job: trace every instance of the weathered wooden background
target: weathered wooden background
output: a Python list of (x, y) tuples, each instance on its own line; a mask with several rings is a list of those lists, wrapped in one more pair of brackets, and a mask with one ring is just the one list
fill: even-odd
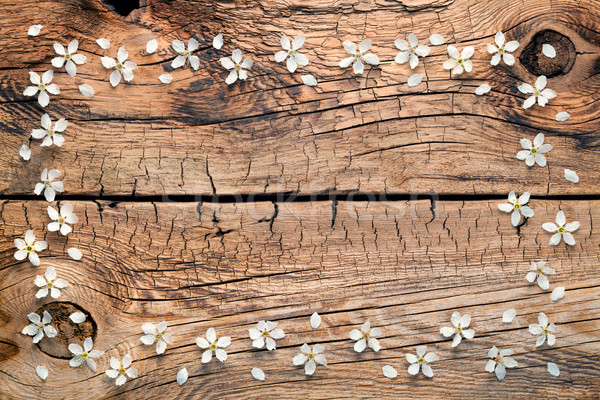
[[(0, 399), (277, 398), (598, 398), (600, 394), (600, 281), (598, 264), (600, 256), (600, 134), (600, 1), (520, 0), (353, 0), (145, 1), (125, 19), (97, 0), (0, 1), (0, 215)], [(397, 52), (392, 41), (411, 32), (425, 43), (430, 34), (439, 33), (458, 47), (475, 46), (474, 71), (452, 80), (442, 66), (447, 46), (434, 47), (417, 69), (427, 81), (414, 89), (407, 86), (409, 67), (391, 62)], [(61, 91), (43, 111), (34, 99), (22, 96), (30, 71), (50, 70), (54, 41), (66, 44), (75, 37), (88, 60), (73, 79), (60, 70), (54, 74)], [(56, 199), (73, 203), (80, 221), (68, 239), (47, 231), (47, 203), (32, 192), (44, 167), (61, 169), (66, 191)], [(85, 311), (92, 321), (79, 330), (62, 321), (59, 337), (35, 345), (19, 331), (27, 324), (27, 313), (54, 306), (58, 320), (77, 308)], [(32, 160), (24, 163), (17, 154), (44, 112), (70, 120), (63, 148), (41, 148), (32, 141)], [(345, 53), (341, 41), (371, 38), (383, 65), (357, 76), (336, 66)], [(157, 77), (170, 69), (172, 39), (186, 40), (194, 34), (200, 41), (200, 70), (176, 69), (172, 85), (161, 85)], [(306, 36), (305, 52), (311, 63), (293, 75), (273, 60), (281, 34)], [(233, 339), (227, 362), (203, 365), (194, 339), (212, 326)], [(97, 373), (69, 367), (66, 345), (92, 333), (97, 349), (106, 350)], [(99, 56), (114, 55), (121, 44), (139, 66), (132, 83), (111, 87)], [(497, 208), (510, 190), (531, 192), (535, 217), (516, 230)], [(558, 96), (547, 107), (523, 110), (517, 86), (545, 73)], [(547, 167), (528, 168), (515, 158), (521, 137), (532, 137), (542, 131), (553, 147)], [(524, 279), (531, 260), (546, 260), (557, 272), (550, 283), (567, 287), (566, 297), (558, 303)], [(13, 241), (30, 228), (50, 243), (39, 268), (14, 259)], [(541, 224), (552, 220), (560, 207), (570, 220), (580, 220), (575, 247), (551, 246)], [(515, 67), (491, 67), (485, 48), (499, 29), (520, 42)], [(253, 349), (246, 331), (262, 318), (276, 321), (287, 333), (275, 352)], [(476, 337), (453, 350), (439, 332), (455, 310), (472, 315)], [(255, 61), (248, 80), (228, 87), (218, 59), (238, 47)], [(139, 342), (142, 323), (167, 320), (176, 343), (161, 356)], [(366, 320), (383, 329), (382, 352), (355, 353), (347, 333)], [(304, 342), (324, 344), (329, 365), (308, 377), (290, 361)], [(442, 358), (433, 364), (435, 378), (409, 377), (404, 355), (425, 343)], [(71, 284), (58, 300), (35, 298), (34, 277), (51, 265)], [(519, 366), (501, 382), (484, 370), (489, 347), (514, 348)], [(118, 389), (104, 374), (110, 356), (120, 357), (130, 352), (141, 375)], [(537, 348), (527, 328), (542, 310), (560, 327), (556, 346)], [(545, 41), (554, 45), (559, 55), (552, 61), (538, 57)], [(316, 89), (300, 84), (301, 73), (313, 73), (320, 82)], [(511, 325), (501, 323), (502, 312), (514, 306), (520, 313)], [(576, 169), (582, 181), (576, 185), (564, 180), (563, 168)], [(381, 367), (391, 363), (400, 373), (395, 381), (383, 377)], [(191, 379), (181, 387), (175, 382), (176, 371), (186, 366)], [(80, 263), (66, 257), (66, 248), (76, 246), (85, 254)], [(84, 98), (76, 87), (86, 82), (96, 89), (95, 98)], [(312, 330), (307, 318), (316, 310), (324, 319), (320, 329)], [(36, 365), (48, 365), (51, 376), (43, 383), (35, 374)], [(256, 365), (268, 374), (265, 382), (254, 381), (249, 372)], [(216, 33), (225, 34), (225, 48), (217, 51), (210, 46)], [(160, 51), (146, 56), (145, 43), (157, 36)], [(45, 25), (39, 37), (27, 37), (27, 28), (36, 22)], [(549, 360), (560, 365), (561, 377), (552, 377), (545, 368)], [(480, 98), (474, 89), (488, 81), (493, 92)], [(573, 117), (563, 124), (553, 120), (557, 112), (567, 110)], [(102, 36), (111, 40), (111, 50), (101, 50), (94, 41)]]

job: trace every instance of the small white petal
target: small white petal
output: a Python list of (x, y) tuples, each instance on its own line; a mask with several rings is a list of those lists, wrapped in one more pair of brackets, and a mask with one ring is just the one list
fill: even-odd
[(508, 310), (503, 313), (503, 322), (506, 323), (511, 323), (515, 317), (517, 313), (516, 309), (513, 308)]
[(490, 92), (491, 88), (491, 87), (488, 83), (480, 85), (475, 91), (475, 94), (480, 96), (489, 92)]
[(315, 329), (319, 328), (319, 327), (321, 323), (321, 319), (320, 315), (316, 312), (315, 312), (311, 315), (310, 319), (310, 323), (312, 328)]
[(47, 380), (46, 379), (48, 376), (48, 371), (47, 367), (43, 366), (37, 366), (36, 368), (36, 372), (39, 377), (43, 380)]
[(223, 35), (221, 34), (219, 34), (213, 38), (213, 47), (216, 49), (221, 49), (223, 45)]
[(558, 287), (557, 287), (552, 291), (551, 298), (552, 301), (557, 301), (565, 297), (565, 288), (561, 286)]
[(156, 52), (158, 44), (156, 39), (151, 39), (146, 45), (146, 51), (148, 54), (152, 54), (155, 52)]
[(159, 80), (164, 84), (170, 84), (172, 81), (172, 77), (170, 74), (166, 73), (159, 76)]
[(23, 144), (19, 151), (19, 153), (22, 159), (26, 161), (30, 160), (31, 155), (31, 151), (27, 145)]
[(445, 40), (442, 35), (438, 34), (432, 34), (429, 38), (430, 43), (435, 46), (443, 45), (445, 42)]
[(542, 49), (543, 54), (547, 57), (550, 58), (555, 58), (556, 56), (556, 52), (554, 48), (554, 47), (549, 44), (543, 44)]
[(89, 97), (93, 97), (95, 94), (95, 92), (93, 88), (88, 84), (83, 84), (79, 86), (80, 93), (85, 96)]
[(182, 385), (187, 381), (188, 377), (188, 372), (186, 368), (183, 368), (179, 370), (176, 377), (176, 380), (179, 385)]
[(84, 313), (77, 311), (79, 312), (72, 313), (69, 317), (72, 322), (78, 324), (84, 322), (86, 319), (86, 317)]
[(562, 111), (558, 113), (557, 114), (555, 118), (557, 122), (563, 122), (569, 119), (570, 118), (570, 114), (569, 113), (565, 111)]
[(408, 78), (408, 85), (409, 87), (413, 87), (418, 85), (422, 82), (423, 76), (420, 74), (414, 74)]
[(97, 39), (96, 42), (102, 49), (109, 49), (110, 47), (110, 43), (107, 39), (103, 38), (99, 39)]
[(301, 78), (304, 84), (310, 86), (315, 86), (317, 85), (317, 81), (315, 77), (312, 75), (302, 75)]
[(550, 374), (557, 377), (560, 375), (560, 371), (558, 366), (555, 363), (549, 362), (547, 365), (548, 370)]
[(263, 371), (259, 368), (253, 368), (251, 371), (252, 376), (256, 379), (262, 381), (266, 380), (265, 379), (265, 375)]
[(77, 261), (78, 261), (82, 258), (82, 254), (81, 251), (76, 248), (69, 248), (67, 251), (68, 255), (73, 259)]
[(564, 175), (567, 180), (574, 183), (578, 183), (579, 182), (579, 178), (576, 172), (570, 169), (564, 169)]
[(28, 33), (26, 33), (30, 36), (38, 36), (43, 26), (38, 24), (34, 24), (36, 25), (32, 25), (28, 30)]
[(383, 375), (388, 378), (393, 379), (397, 377), (397, 373), (396, 369), (389, 365), (385, 365), (383, 368)]

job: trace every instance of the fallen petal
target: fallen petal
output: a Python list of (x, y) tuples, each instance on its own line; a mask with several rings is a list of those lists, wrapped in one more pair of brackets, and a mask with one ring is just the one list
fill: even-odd
[(86, 319), (86, 317), (84, 313), (78, 311), (71, 314), (69, 317), (72, 322), (78, 324), (84, 322)]
[(315, 77), (312, 75), (302, 75), (301, 78), (304, 84), (308, 85), (309, 86), (315, 86), (317, 85), (317, 81)]
[(554, 289), (551, 294), (551, 300), (553, 301), (557, 301), (565, 297), (565, 288), (561, 286), (559, 286)]
[(82, 254), (81, 251), (76, 248), (69, 248), (67, 251), (68, 255), (73, 259), (77, 261), (78, 261), (82, 258)]
[(96, 42), (102, 49), (109, 49), (110, 47), (110, 43), (107, 39), (103, 38), (99, 39), (97, 39)]
[(550, 374), (557, 377), (560, 375), (560, 371), (558, 366), (557, 365), (557, 364), (549, 362), (547, 366), (548, 370)]
[(153, 39), (149, 41), (146, 46), (146, 51), (148, 54), (152, 54), (155, 52), (156, 52), (158, 44), (156, 39)]
[(579, 178), (576, 172), (572, 170), (568, 169), (564, 169), (564, 175), (567, 180), (574, 183), (578, 183), (579, 182)]
[(310, 319), (311, 328), (316, 329), (320, 326), (321, 322), (321, 319), (320, 315), (316, 312), (314, 312), (311, 316)]
[(397, 377), (397, 373), (396, 369), (389, 365), (385, 365), (383, 368), (383, 375), (388, 378), (393, 379)]
[(570, 118), (570, 114), (569, 113), (565, 111), (560, 111), (562, 112), (557, 113), (556, 118), (555, 116), (556, 121), (563, 122), (569, 119)]
[(83, 84), (79, 86), (79, 89), (82, 95), (89, 97), (93, 97), (95, 94), (95, 92), (93, 88), (88, 84)]
[(489, 92), (490, 92), (491, 88), (491, 87), (488, 83), (480, 85), (475, 91), (475, 94), (480, 96)]
[(25, 144), (23, 144), (20, 149), (19, 152), (20, 155), (23, 160), (28, 161), (30, 160), (31, 155), (31, 151), (27, 145)]
[(408, 85), (409, 87), (413, 87), (418, 85), (422, 82), (423, 76), (420, 74), (414, 74), (408, 78)]
[(263, 371), (261, 369), (257, 368), (253, 368), (251, 371), (252, 376), (256, 379), (262, 381), (266, 380), (265, 379), (265, 375)]
[(221, 34), (219, 34), (213, 38), (213, 47), (216, 49), (221, 49), (223, 45), (223, 35)]
[(166, 73), (159, 76), (159, 80), (164, 84), (170, 84), (172, 81), (172, 77), (170, 74)]
[(542, 48), (542, 51), (545, 56), (549, 58), (555, 58), (556, 56), (556, 52), (554, 48), (554, 47), (549, 44), (544, 44)]
[(36, 372), (39, 377), (43, 380), (47, 380), (46, 379), (48, 375), (48, 371), (47, 367), (43, 366), (37, 366), (36, 368)]
[(176, 380), (179, 385), (182, 385), (187, 381), (188, 377), (188, 372), (186, 368), (183, 368), (179, 370), (177, 374)]
[(38, 36), (43, 26), (38, 24), (34, 24), (36, 25), (32, 25), (28, 30), (28, 33), (26, 33), (30, 36)]
[(515, 317), (517, 313), (516, 309), (512, 308), (503, 313), (503, 322), (506, 323), (511, 323)]
[(442, 35), (438, 34), (432, 34), (429, 38), (430, 43), (435, 46), (442, 45), (445, 43), (445, 40)]

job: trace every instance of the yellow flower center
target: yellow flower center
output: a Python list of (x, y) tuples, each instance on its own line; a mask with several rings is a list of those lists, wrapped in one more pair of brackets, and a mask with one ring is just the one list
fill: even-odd
[(564, 233), (565, 231), (564, 227), (559, 227), (558, 232), (560, 233)]

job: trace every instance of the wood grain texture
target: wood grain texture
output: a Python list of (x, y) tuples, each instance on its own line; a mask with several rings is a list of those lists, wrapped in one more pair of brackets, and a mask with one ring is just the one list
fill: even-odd
[[(600, 192), (598, 119), (600, 115), (600, 1), (549, 0), (342, 0), (328, 3), (311, 0), (141, 0), (141, 6), (124, 19), (97, 0), (0, 1), (0, 134), (4, 144), (0, 149), (0, 398), (12, 399), (232, 399), (565, 398), (592, 399), (600, 397), (600, 311), (598, 265), (600, 258)], [(425, 83), (410, 89), (405, 82), (414, 71), (392, 62), (397, 52), (392, 41), (413, 31), (424, 44), (431, 33), (441, 33), (451, 45), (476, 47), (474, 72), (453, 78), (442, 68), (447, 46), (434, 47), (415, 71), (425, 76)], [(30, 71), (50, 70), (54, 41), (65, 44), (75, 37), (88, 60), (74, 79), (57, 70), (54, 76), (62, 91), (43, 111), (36, 100), (22, 96)], [(61, 169), (66, 192), (56, 200), (72, 203), (80, 220), (68, 238), (46, 230), (48, 203), (30, 195), (44, 167)], [(91, 322), (77, 331), (60, 315), (59, 336), (36, 345), (20, 332), (27, 323), (26, 314), (49, 307), (64, 314), (80, 308)], [(341, 41), (369, 38), (383, 63), (359, 76), (336, 66), (345, 55)], [(44, 112), (70, 120), (63, 148), (43, 149), (28, 137)], [(305, 52), (311, 63), (293, 75), (273, 60), (281, 34), (306, 36)], [(97, 373), (68, 367), (65, 342), (82, 340), (91, 328), (96, 350), (105, 350)], [(114, 54), (123, 44), (139, 67), (132, 83), (112, 88), (99, 57)], [(194, 339), (211, 327), (232, 338), (227, 362), (202, 364)], [(547, 167), (528, 168), (515, 158), (521, 137), (533, 138), (540, 131), (553, 146)], [(535, 216), (516, 229), (497, 207), (510, 190), (531, 192)], [(559, 93), (546, 107), (523, 110), (519, 83), (534, 81), (539, 72), (549, 73), (548, 86)], [(515, 67), (491, 67), (485, 48), (498, 30), (521, 43)], [(531, 261), (545, 260), (558, 272), (549, 281), (567, 288), (565, 299), (552, 303), (550, 294), (524, 280)], [(29, 228), (50, 244), (38, 267), (14, 260), (14, 240)], [(551, 245), (541, 223), (553, 221), (558, 210), (581, 223), (574, 247)], [(476, 335), (453, 350), (439, 332), (454, 311), (471, 314)], [(247, 331), (262, 319), (276, 321), (286, 333), (275, 352), (253, 349)], [(171, 41), (195, 36), (200, 42), (200, 68), (171, 70)], [(439, 355), (432, 380), (408, 376), (405, 355), (424, 343)], [(226, 73), (217, 60), (238, 47), (255, 62), (247, 81), (226, 86)], [(59, 300), (35, 299), (34, 277), (52, 265), (70, 284)], [(142, 323), (167, 321), (175, 342), (162, 357), (140, 342)], [(324, 344), (328, 364), (309, 378), (291, 362), (303, 343)], [(355, 354), (349, 332), (367, 320), (383, 330), (382, 351)], [(512, 348), (519, 365), (501, 382), (484, 370), (489, 347)], [(130, 353), (141, 376), (118, 388), (104, 374), (110, 358)], [(537, 348), (527, 328), (544, 311), (559, 328), (556, 346)], [(538, 57), (543, 41), (552, 41), (559, 55), (552, 62)], [(320, 81), (316, 89), (301, 84), (299, 76), (311, 72)], [(563, 168), (575, 169), (582, 180), (576, 186), (563, 178)], [(84, 82), (93, 85), (97, 96), (85, 99), (76, 87)], [(519, 312), (513, 324), (502, 324), (502, 312), (513, 307)], [(176, 372), (186, 366), (191, 378), (182, 387), (175, 383)], [(399, 371), (396, 380), (384, 378), (380, 369), (388, 363)], [(146, 42), (156, 36), (160, 47), (155, 55), (144, 54)], [(254, 381), (249, 372), (258, 365), (268, 374), (265, 382)], [(491, 94), (475, 97), (474, 89), (485, 81), (493, 85)], [(18, 148), (30, 142), (32, 161), (20, 161)], [(84, 253), (81, 263), (69, 259), (65, 251), (76, 246)], [(316, 310), (324, 320), (318, 330), (310, 328), (309, 317)], [(44, 383), (34, 373), (40, 363), (49, 367), (50, 375)], [(38, 38), (25, 36), (32, 23), (45, 24)], [(562, 371), (558, 379), (547, 373), (547, 362), (556, 362)], [(210, 47), (217, 32), (226, 36), (223, 50)], [(573, 116), (566, 123), (555, 122), (555, 113), (566, 110)], [(111, 41), (111, 50), (101, 50), (94, 41), (103, 36)], [(172, 74), (174, 83), (165, 86), (157, 80), (164, 71)]]
[[(528, 190), (533, 194), (598, 193), (600, 179), (593, 171), (600, 159), (598, 143), (600, 25), (597, 1), (410, 1), (340, 1), (324, 7), (317, 2), (261, 1), (240, 2), (192, 1), (150, 2), (125, 21), (95, 1), (68, 0), (60, 2), (2, 3), (3, 48), (0, 116), (6, 144), (1, 151), (0, 193), (31, 194), (40, 170), (49, 165), (63, 171), (67, 193), (91, 195), (197, 195), (296, 192), (304, 194), (358, 191), (400, 193), (504, 194), (513, 189)], [(521, 43), (517, 58), (538, 31), (556, 30), (575, 45), (574, 64), (547, 84), (560, 94), (546, 108), (521, 109), (524, 97), (516, 88), (521, 82), (533, 82), (537, 78), (518, 62), (513, 68), (491, 66), (485, 48), (499, 29)], [(35, 141), (32, 161), (25, 169), (17, 151), (39, 124), (41, 111), (35, 100), (20, 95), (28, 83), (27, 70), (43, 71), (50, 68), (54, 41), (65, 42), (77, 37), (89, 63), (79, 67), (76, 79), (58, 71), (55, 80), (62, 89), (61, 95), (53, 98), (46, 110), (54, 118), (65, 116), (71, 123), (66, 133), (67, 145), (51, 152), (40, 150)], [(475, 71), (452, 80), (441, 64), (447, 58), (446, 46), (437, 46), (415, 71), (426, 75), (426, 83), (410, 89), (406, 84), (411, 69), (391, 62), (397, 52), (392, 41), (413, 31), (424, 43), (431, 33), (439, 33), (458, 47), (476, 46)], [(305, 51), (311, 62), (301, 73), (313, 73), (321, 83), (315, 88), (307, 87), (273, 60), (282, 32), (290, 36), (306, 34)], [(345, 54), (341, 44), (344, 39), (356, 41), (373, 38), (373, 50), (384, 63), (357, 76), (336, 66)], [(186, 40), (193, 35), (201, 41), (199, 72), (186, 68), (173, 71), (174, 83), (161, 85), (157, 76), (169, 70), (174, 54), (169, 48), (173, 38)], [(131, 59), (140, 64), (132, 84), (111, 88), (100, 55), (114, 56), (119, 45), (126, 45)], [(520, 137), (532, 137), (542, 130), (553, 147), (548, 168), (529, 168), (515, 159)], [(226, 73), (217, 60), (238, 47), (255, 62), (248, 81), (228, 87), (224, 81)], [(574, 186), (564, 180), (563, 169), (571, 166), (576, 159), (583, 184)], [(41, 37), (26, 37), (27, 25), (42, 18), (48, 21)], [(83, 98), (74, 83), (90, 82), (97, 91), (94, 99)], [(153, 55), (143, 55), (147, 40), (157, 36), (160, 51)], [(218, 52), (209, 46), (218, 31), (226, 35), (225, 47)], [(488, 96), (474, 96), (475, 88), (486, 81), (494, 88)], [(113, 42), (112, 50), (102, 51), (94, 41), (103, 35)], [(567, 109), (573, 117), (561, 125), (554, 120), (556, 113)], [(17, 11), (29, 16), (27, 21), (11, 18)]]
[[(23, 393), (23, 397), (63, 398), (61, 394), (91, 398), (176, 396), (206, 398), (268, 397), (307, 398), (442, 397), (506, 397), (507, 389), (515, 397), (535, 397), (549, 392), (558, 397), (590, 398), (597, 395), (600, 308), (597, 271), (599, 238), (593, 227), (600, 218), (599, 201), (558, 202), (541, 200), (534, 203), (536, 216), (516, 232), (505, 215), (496, 210), (495, 202), (437, 202), (433, 219), (429, 201), (403, 202), (339, 202), (333, 225), (329, 202), (276, 204), (279, 213), (272, 220), (274, 203), (221, 204), (76, 202), (75, 211), (84, 218), (68, 241), (45, 231), (50, 250), (42, 256), (42, 265), (52, 265), (71, 285), (59, 300), (74, 303), (89, 313), (97, 325), (96, 346), (114, 356), (131, 353), (142, 376), (119, 389), (100, 372), (96, 375), (68, 367), (68, 360), (49, 358), (19, 332), (29, 311), (48, 301), (34, 300), (33, 278), (41, 269), (13, 260), (12, 240), (27, 224), (42, 233), (45, 221), (30, 217), (43, 214), (46, 202), (6, 202), (3, 207), (2, 258), (0, 309), (9, 317), (0, 331), (5, 335), (0, 340), (14, 343), (19, 353), (0, 364), (4, 377), (3, 393)], [(234, 339), (226, 363), (202, 365), (194, 339), (211, 326)], [(581, 223), (574, 248), (548, 246), (549, 235), (539, 229), (542, 222), (552, 219), (558, 208)], [(262, 318), (277, 321), (287, 334), (275, 352), (257, 351), (251, 347), (246, 331)], [(565, 299), (552, 304), (550, 294), (524, 281), (530, 260), (546, 260), (558, 273), (551, 278), (552, 287), (563, 285), (568, 289)], [(176, 342), (162, 357), (139, 343), (142, 322), (168, 320)], [(425, 342), (442, 357), (434, 366), (434, 381), (408, 377), (404, 355)], [(519, 366), (502, 383), (484, 371), (487, 350), (493, 345), (515, 349)], [(455, 310), (472, 315), (476, 338), (462, 343), (456, 351), (438, 332)], [(310, 379), (290, 362), (303, 342), (324, 344), (329, 364)], [(347, 333), (366, 319), (383, 329), (382, 352), (355, 354)], [(556, 346), (537, 349), (527, 327), (543, 311), (560, 326)], [(33, 370), (37, 362), (48, 362), (52, 372), (47, 382), (39, 384)], [(64, 247), (77, 246), (85, 253), (82, 262), (75, 262), (64, 256)], [(180, 388), (175, 381), (176, 371), (185, 365), (190, 373), (190, 381)], [(395, 381), (382, 377), (381, 367), (391, 363), (401, 372)], [(520, 313), (511, 325), (501, 323), (502, 312), (514, 306)], [(250, 378), (250, 368), (259, 365), (268, 375), (264, 384)], [(316, 309), (325, 321), (319, 330), (311, 330), (308, 319)], [(545, 371), (548, 360), (561, 367), (561, 378), (553, 378)], [(99, 362), (106, 368), (108, 355)]]

